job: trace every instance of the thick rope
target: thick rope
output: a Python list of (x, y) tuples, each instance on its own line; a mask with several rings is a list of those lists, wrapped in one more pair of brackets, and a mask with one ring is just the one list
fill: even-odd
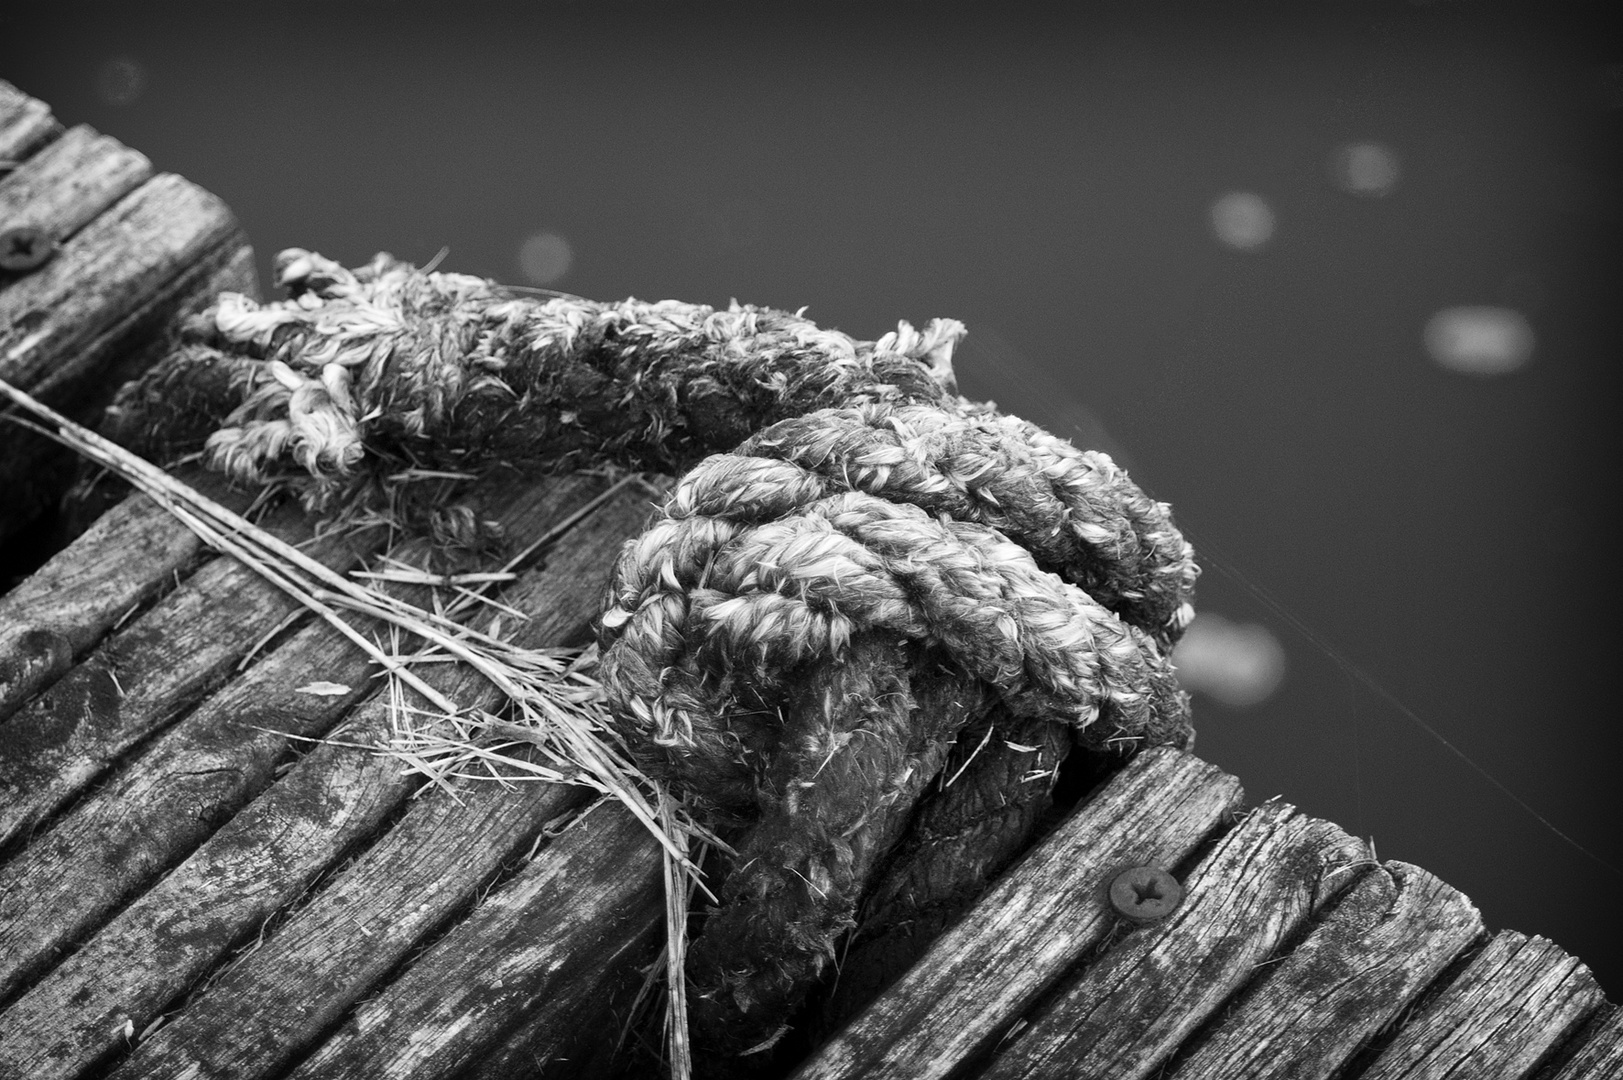
[[(654, 524), (622, 550), (601, 621), (602, 679), (622, 734), (645, 770), (670, 782), (721, 825), (744, 828), (721, 898), (690, 954), (696, 1036), (718, 1075), (757, 1063), (823, 972), (878, 874), (886, 916), (932, 902), (914, 886), (942, 845), (898, 843), (961, 730), (1004, 731), (974, 782), (1002, 784), (1027, 746), (1008, 735), (1065, 727), (1079, 746), (1116, 751), (1191, 741), (1187, 699), (1176, 686), (1166, 654), (1188, 620), (1196, 566), (1166, 507), (1144, 496), (1109, 459), (956, 395), (949, 357), (964, 328), (948, 319), (863, 342), (769, 308), (520, 297), (478, 278), (420, 271), (382, 255), (357, 272), (296, 249), (278, 260), (289, 301), (261, 306), (230, 293), (189, 328), (187, 344), (121, 393), (109, 418), (114, 436), (158, 458), (204, 445), (210, 463), (245, 481), (299, 474), (311, 505), (343, 504), (379, 489), (382, 475), (409, 465), (471, 472), (495, 462), (555, 468), (609, 461), (686, 472)], [(1063, 750), (1044, 750), (1037, 784), (998, 801), (1016, 806), (990, 867), (1032, 829)], [(945, 806), (977, 794), (947, 787), (935, 798)], [(970, 890), (979, 870), (952, 887)]]
[(989, 526), (1028, 550), (1039, 566), (1085, 589), (1094, 599), (1167, 644), (1188, 622), (1196, 569), (1191, 548), (1172, 525), (1169, 506), (1148, 499), (1104, 453), (1082, 451), (1018, 417), (916, 406), (859, 406), (783, 421), (745, 441), (737, 453), (792, 461), (823, 476), (838, 490), (859, 490), (883, 499), (916, 505), (932, 515)]
[(295, 249), (278, 257), (278, 280), (293, 293), (289, 301), (263, 306), (231, 293), (188, 327), (189, 344), (123, 392), (111, 411), (112, 431), (136, 446), (170, 447), (206, 428), (209, 462), (238, 478), (257, 481), (289, 459), (334, 490), (369, 457), (445, 466), (509, 459), (565, 468), (609, 459), (677, 472), (709, 453), (730, 448), (773, 421), (830, 406), (885, 401), (952, 403), (949, 351), (963, 332), (960, 323), (936, 319), (923, 333), (906, 324), (877, 342), (859, 342), (791, 313), (744, 306), (723, 310), (671, 301), (599, 303), (563, 296), (538, 303), (466, 274), (425, 273), (383, 255), (353, 273), (317, 255)]

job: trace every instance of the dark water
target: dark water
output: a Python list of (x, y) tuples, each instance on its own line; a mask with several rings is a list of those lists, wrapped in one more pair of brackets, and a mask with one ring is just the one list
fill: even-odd
[[(1546, 935), (1589, 962), (1615, 999), (1623, 990), (1623, 952), (1614, 929), (1623, 875), (1580, 853), (1402, 713), (1397, 701), (1598, 859), (1623, 867), (1618, 746), (1617, 400), (1623, 258), (1623, 51), (1601, 21), (1458, 0), (1179, 11), (1160, 5), (1107, 7), (1073, 20), (916, 4), (880, 10), (829, 5), (786, 16), (710, 6), (680, 14), (584, 5), (522, 10), (478, 5), (241, 5), (109, 15), (71, 5), (8, 5), (0, 19), (0, 75), (216, 192), (237, 211), (262, 257), (296, 244), (354, 263), (381, 249), (423, 262), (448, 245), (447, 268), (608, 298), (630, 295), (785, 306), (865, 337), (938, 314), (964, 319), (972, 333), (959, 363), (967, 391), (1117, 454), (1178, 516), (1205, 557), (1201, 609), (1264, 627), (1283, 646), (1288, 672), (1277, 694), (1248, 708), (1199, 699), (1200, 752), (1241, 777), (1254, 800), (1277, 794), (1375, 841), (1380, 856), (1419, 863), (1476, 899), (1490, 926)], [(1488, 306), (1534, 336), (1530, 359), (1500, 375), (1451, 370), (1428, 355), (1424, 333), (1434, 313), (1461, 305)], [(1471, 323), (1452, 340), (1511, 367), (1526, 346)], [(1215, 234), (1211, 207), (1228, 192), (1230, 239)]]

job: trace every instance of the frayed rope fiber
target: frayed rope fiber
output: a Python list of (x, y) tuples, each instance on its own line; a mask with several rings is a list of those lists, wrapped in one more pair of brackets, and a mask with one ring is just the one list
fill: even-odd
[[(1166, 506), (1146, 497), (1108, 458), (957, 395), (950, 360), (964, 327), (947, 319), (864, 343), (776, 309), (521, 296), (477, 277), (422, 271), (383, 254), (356, 271), (295, 248), (277, 260), (289, 300), (263, 306), (231, 293), (187, 327), (181, 347), (117, 396), (108, 434), (159, 459), (202, 447), (211, 465), (247, 482), (296, 477), (312, 507), (340, 506), (380, 489), (383, 475), (408, 467), (472, 471), (496, 463), (555, 469), (606, 462), (685, 473), (654, 523), (622, 550), (600, 624), (601, 674), (617, 724), (641, 765), (741, 839), (720, 897), (689, 957), (696, 1042), (721, 1074), (758, 1063), (821, 974), (879, 876), (908, 881), (908, 867), (888, 862), (962, 730), (987, 731), (989, 767), (975, 775), (1007, 777), (1010, 755), (1057, 756), (992, 732), (1062, 724), (1080, 747), (1121, 752), (1193, 739), (1187, 704), (1166, 657), (1190, 616), (1196, 565)], [(1054, 771), (1047, 766), (997, 805), (1046, 799)]]

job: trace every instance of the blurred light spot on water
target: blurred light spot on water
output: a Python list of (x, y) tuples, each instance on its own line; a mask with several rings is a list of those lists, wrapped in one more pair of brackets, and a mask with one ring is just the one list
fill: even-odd
[(1517, 310), (1506, 307), (1480, 306), (1460, 306), (1440, 310), (1429, 319), (1424, 330), (1424, 341), (1427, 351), (1438, 364), (1452, 371), (1485, 376), (1509, 373), (1523, 367), (1531, 357), (1534, 347), (1534, 333), (1526, 318)]
[(1212, 226), (1217, 239), (1224, 244), (1239, 250), (1257, 250), (1270, 239), (1275, 229), (1275, 216), (1266, 201), (1258, 195), (1248, 192), (1230, 192), (1220, 197), (1212, 204), (1210, 212)]
[(1230, 707), (1242, 708), (1258, 704), (1270, 697), (1283, 681), (1286, 665), (1284, 648), (1267, 628), (1257, 624), (1239, 624), (1215, 613), (1203, 612), (1197, 615), (1174, 650), (1171, 658), (1181, 685), (1190, 692), (1204, 694)]
[(528, 237), (521, 246), (518, 255), (519, 268), (526, 279), (534, 285), (549, 285), (561, 280), (571, 267), (573, 256), (571, 245), (563, 236), (551, 231), (542, 231)]
[(96, 77), (96, 92), (103, 101), (114, 106), (127, 106), (139, 98), (146, 88), (148, 80), (144, 66), (129, 57), (119, 57), (103, 63), (98, 70)]
[(1350, 194), (1368, 197), (1379, 197), (1387, 194), (1395, 187), (1400, 175), (1400, 165), (1396, 154), (1389, 148), (1374, 142), (1358, 142), (1341, 145), (1332, 155), (1331, 172), (1336, 185)]

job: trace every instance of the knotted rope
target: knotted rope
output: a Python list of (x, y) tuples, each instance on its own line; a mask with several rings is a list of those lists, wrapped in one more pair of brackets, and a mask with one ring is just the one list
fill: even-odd
[[(690, 956), (696, 1035), (723, 1064), (770, 1044), (828, 962), (877, 874), (908, 874), (884, 862), (965, 727), (1064, 724), (1080, 746), (1119, 750), (1191, 740), (1187, 701), (1175, 684), (1166, 654), (1188, 620), (1196, 566), (1166, 507), (1144, 496), (1108, 458), (956, 395), (949, 358), (964, 328), (946, 319), (863, 343), (784, 311), (522, 296), (470, 276), (423, 272), (382, 255), (353, 273), (311, 252), (289, 250), (277, 264), (290, 300), (261, 306), (231, 293), (187, 328), (185, 345), (120, 394), (108, 420), (114, 436), (153, 457), (204, 445), (211, 464), (246, 481), (296, 473), (312, 506), (365, 497), (402, 466), (471, 470), (493, 461), (556, 468), (607, 461), (685, 473), (651, 527), (622, 550), (600, 627), (601, 677), (622, 735), (641, 764), (723, 825), (746, 827), (720, 898)], [(1034, 789), (1009, 793), (1007, 802), (1046, 797), (1052, 776)]]

